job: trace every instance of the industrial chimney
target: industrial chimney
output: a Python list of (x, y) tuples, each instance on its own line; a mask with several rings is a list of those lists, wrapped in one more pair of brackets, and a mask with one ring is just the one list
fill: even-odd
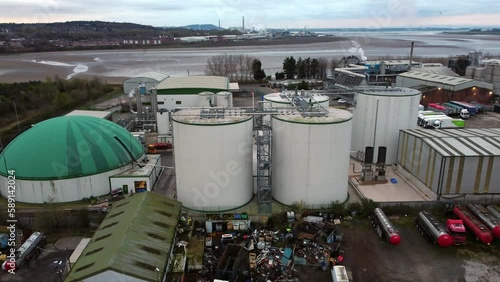
[(384, 181), (386, 176), (385, 165), (386, 161), (386, 157), (387, 149), (385, 146), (380, 146), (378, 149), (378, 156), (376, 166), (376, 180), (379, 181)]
[(373, 181), (374, 177), (372, 168), (374, 151), (374, 147), (367, 146), (369, 147), (365, 147), (365, 150), (364, 161), (362, 165), (361, 180), (364, 181)]

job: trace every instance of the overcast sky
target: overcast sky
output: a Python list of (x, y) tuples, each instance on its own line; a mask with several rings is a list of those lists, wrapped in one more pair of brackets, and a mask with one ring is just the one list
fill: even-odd
[(313, 28), (346, 28), (350, 27), (371, 28), (390, 27), (463, 26), (499, 26), (500, 10), (497, 0), (373, 0), (290, 0), (286, 1), (232, 0), (185, 0), (181, 1), (163, 0), (39, 0), (0, 0), (0, 22), (55, 22), (77, 20), (97, 20), (123, 22), (131, 22), (156, 26), (179, 26), (191, 24), (204, 24), (209, 23), (217, 25), (220, 19), (222, 28), (242, 26), (242, 17), (245, 16), (245, 27), (290, 28), (304, 27)]

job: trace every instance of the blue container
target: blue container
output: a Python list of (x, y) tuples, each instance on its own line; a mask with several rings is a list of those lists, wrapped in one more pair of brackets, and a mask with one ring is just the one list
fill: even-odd
[(396, 184), (397, 184), (397, 179), (395, 178), (391, 178), (391, 183)]
[(8, 247), (8, 234), (3, 234), (5, 233), (1, 234), (0, 235), (0, 249), (3, 249)]

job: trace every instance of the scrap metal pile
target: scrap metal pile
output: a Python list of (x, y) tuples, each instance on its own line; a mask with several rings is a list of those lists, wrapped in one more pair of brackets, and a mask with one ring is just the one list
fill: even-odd
[[(205, 241), (205, 250), (203, 258), (203, 269), (199, 273), (202, 278), (215, 278), (219, 279), (229, 277), (235, 278), (250, 277), (256, 282), (278, 281), (289, 282), (295, 282), (302, 281), (301, 273), (295, 268), (316, 270), (320, 269), (326, 271), (339, 262), (339, 250), (342, 236), (338, 228), (339, 221), (322, 217), (309, 216), (276, 230), (262, 229), (251, 229), (241, 232), (233, 232), (229, 234), (206, 234)], [(225, 243), (226, 237), (231, 237), (230, 243)], [(245, 281), (236, 279), (229, 279), (229, 281)], [(223, 263), (226, 259), (227, 263)]]

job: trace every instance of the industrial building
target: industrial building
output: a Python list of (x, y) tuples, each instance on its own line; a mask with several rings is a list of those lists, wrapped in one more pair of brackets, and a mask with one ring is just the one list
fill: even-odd
[(157, 87), (158, 103), (158, 109), (172, 110), (176, 108), (195, 107), (199, 107), (199, 99), (198, 94), (204, 92), (216, 93), (231, 90), (231, 89), (228, 77), (210, 76), (189, 76), (185, 77), (170, 77), (160, 82)]
[(134, 165), (131, 169), (114, 175), (109, 177), (110, 185), (112, 190), (121, 190), (125, 194), (142, 193), (140, 192), (152, 191), (153, 187), (160, 175), (162, 170), (161, 167), (161, 160), (160, 155), (155, 155), (149, 154), (143, 159), (142, 163)]
[(331, 108), (326, 116), (308, 117), (289, 115), (272, 115), (272, 130), (273, 134), (272, 147), (272, 153), (273, 157), (272, 166), (273, 179), (272, 184), (272, 196), (277, 201), (289, 205), (301, 202), (307, 205), (327, 205), (335, 201), (343, 202), (347, 199), (349, 160), (349, 149), (351, 145), (352, 114), (348, 111)]
[[(144, 148), (127, 130), (116, 124), (101, 118), (86, 116), (61, 116), (38, 123), (18, 136), (6, 146), (0, 155), (0, 192), (6, 198), (8, 189), (7, 182), (7, 171), (15, 169), (16, 181), (16, 201), (32, 203), (51, 203), (77, 201), (87, 197), (105, 195), (111, 193), (110, 177), (121, 174), (132, 169), (136, 166), (146, 166)], [(36, 162), (32, 159), (36, 155)]]
[(488, 195), (492, 197), (500, 194), (500, 176), (498, 172), (500, 168), (500, 129), (496, 128), (488, 129), (457, 129), (427, 130), (423, 129), (401, 130), (399, 134), (399, 151), (397, 160), (401, 171), (411, 182), (429, 195), (433, 195), (437, 198), (451, 199), (457, 196), (463, 196), (471, 199), (477, 196)]
[(463, 77), (447, 76), (425, 72), (415, 71), (398, 74), (396, 81), (396, 86), (401, 87), (406, 87), (418, 89), (423, 93), (421, 104), (425, 106), (429, 103), (443, 103), (455, 100), (456, 101), (475, 101), (486, 104), (491, 103), (493, 91), (493, 84)]
[(118, 202), (113, 206), (76, 262), (72, 267), (65, 281), (69, 282), (78, 281), (92, 282), (125, 281), (163, 281), (171, 266), (175, 241), (176, 231), (182, 207), (180, 202), (158, 195), (147, 192), (132, 196)]
[(170, 141), (171, 125), (170, 116), (175, 110), (192, 107), (216, 107), (227, 108), (233, 106), (233, 97), (231, 91), (238, 91), (239, 87), (237, 83), (229, 83), (228, 77), (210, 76), (189, 76), (187, 77), (179, 77), (167, 78), (158, 85), (155, 92), (157, 102), (155, 107), (159, 138), (164, 141)]
[(356, 89), (354, 96), (354, 100), (355, 108), (353, 112), (352, 133), (351, 151), (357, 159), (363, 159), (363, 155), (366, 147), (371, 147), (376, 148), (383, 146), (387, 148), (387, 154), (386, 161), (388, 165), (396, 162), (399, 134), (399, 130), (404, 129), (413, 129), (417, 127), (416, 121), (418, 116), (418, 112), (421, 92), (414, 89), (395, 87), (361, 87)]
[(156, 72), (145, 72), (132, 77), (124, 81), (123, 84), (124, 94), (127, 95), (136, 88), (137, 85), (142, 84), (144, 85), (146, 89), (150, 89), (156, 87), (162, 81), (168, 77), (170, 77), (168, 75)]
[(493, 84), (493, 92), (498, 95), (500, 92), (500, 60), (496, 59), (491, 59), (489, 60), (484, 60), (479, 64), (474, 64), (467, 67), (465, 75), (466, 78), (474, 79), (480, 81)]

